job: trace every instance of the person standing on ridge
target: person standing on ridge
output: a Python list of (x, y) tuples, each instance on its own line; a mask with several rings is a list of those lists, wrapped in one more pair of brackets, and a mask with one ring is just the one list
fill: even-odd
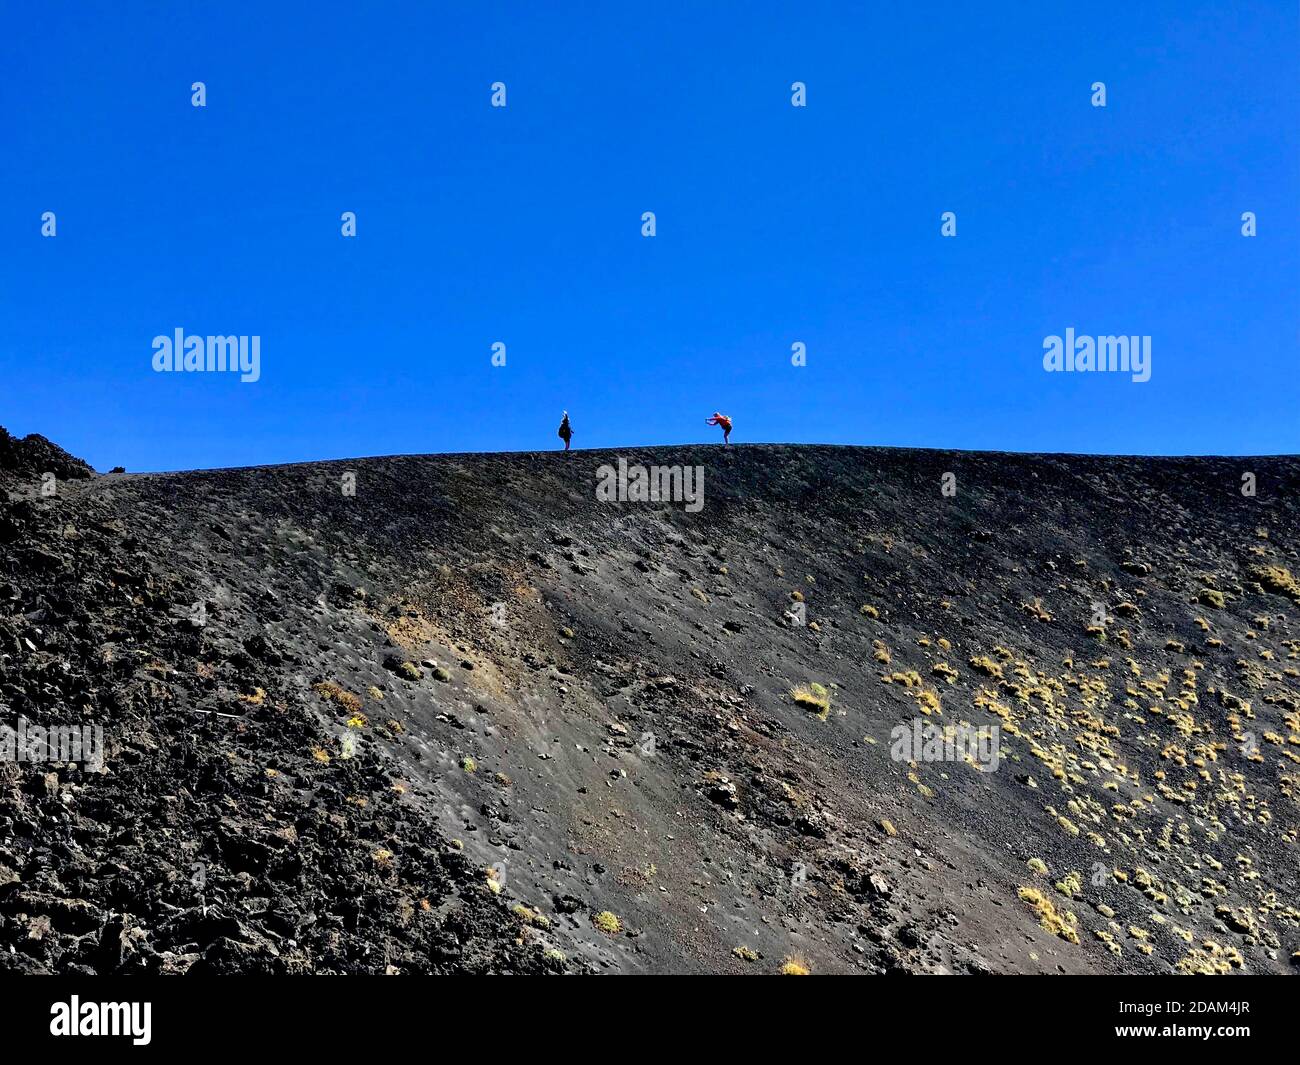
[(715, 411), (713, 416), (706, 420), (706, 424), (712, 426), (719, 426), (723, 429), (724, 435), (724, 447), (729, 445), (729, 436), (732, 429), (732, 422), (730, 418)]
[(560, 424), (557, 435), (564, 441), (565, 451), (570, 450), (570, 443), (573, 433), (570, 423), (567, 411), (564, 411), (561, 424)]

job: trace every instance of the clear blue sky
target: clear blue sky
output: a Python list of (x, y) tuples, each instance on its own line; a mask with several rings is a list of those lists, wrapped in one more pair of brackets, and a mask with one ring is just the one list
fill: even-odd
[[(1300, 14), (1294, 0), (1230, 3), (655, 3), (636, 4), (22, 3), (6, 10), (0, 58), (0, 425), (49, 436), (103, 469), (166, 470), (395, 453), (553, 448), (561, 408), (568, 408), (583, 448), (717, 439), (703, 421), (715, 409), (736, 419), (735, 440), (1124, 453), (1300, 453)], [(260, 335), (261, 381), (152, 371), (152, 338), (180, 327), (189, 333)], [(1151, 335), (1152, 379), (1043, 372), (1043, 338), (1065, 331)], [(490, 107), (491, 83), (506, 82), (508, 107)], [(340, 236), (341, 213), (357, 213), (358, 237)], [(1240, 235), (1242, 211), (1257, 213), (1258, 237)], [(942, 212), (957, 213), (958, 236), (940, 237)], [(790, 106), (793, 81), (807, 83), (807, 108)], [(641, 212), (656, 212), (658, 235), (641, 237)], [(1090, 105), (1092, 82), (1107, 83), (1107, 107)], [(207, 84), (207, 107), (191, 107), (192, 82)], [(790, 366), (793, 342), (807, 344), (807, 367)], [(56, 212), (57, 237), (40, 236), (44, 211)], [(489, 364), (495, 341), (507, 344), (507, 366)]]

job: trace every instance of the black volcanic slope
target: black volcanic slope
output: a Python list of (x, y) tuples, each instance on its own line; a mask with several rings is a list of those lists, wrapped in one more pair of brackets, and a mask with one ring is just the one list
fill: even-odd
[[(1157, 460), (784, 446), (390, 458), (195, 473), (83, 477), (71, 457), (4, 436), (0, 458), (0, 680), (0, 724), (103, 726), (104, 766), (0, 761), (0, 968), (33, 972), (925, 972), (1287, 972), (1300, 952), (1300, 614), (1300, 459)], [(596, 468), (617, 461), (705, 467), (705, 505), (596, 501)], [(989, 773), (965, 761), (894, 760), (890, 729), (917, 719), (941, 727), (1000, 726), (1002, 763)], [(828, 709), (795, 701), (794, 689), (822, 685)], [(58, 461), (57, 493), (43, 498), (41, 474)], [(956, 496), (940, 493), (943, 473), (956, 474)]]

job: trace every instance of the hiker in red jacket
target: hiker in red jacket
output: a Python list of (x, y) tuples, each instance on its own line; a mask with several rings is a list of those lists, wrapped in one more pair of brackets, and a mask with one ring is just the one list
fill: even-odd
[(732, 422), (730, 418), (715, 411), (713, 416), (706, 420), (706, 424), (712, 426), (720, 426), (724, 432), (724, 446), (729, 445), (729, 436), (732, 429)]
[(557, 434), (564, 442), (566, 452), (570, 449), (570, 443), (573, 433), (570, 423), (567, 411), (564, 411), (561, 423)]

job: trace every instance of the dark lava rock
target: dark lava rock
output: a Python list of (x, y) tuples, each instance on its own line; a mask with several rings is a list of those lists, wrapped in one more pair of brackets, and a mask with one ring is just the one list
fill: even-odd
[(45, 473), (53, 473), (58, 479), (84, 479), (94, 476), (94, 471), (86, 462), (70, 454), (44, 437), (37, 434), (31, 434), (21, 439), (15, 438), (0, 426), (0, 472), (6, 472), (22, 478), (38, 478)]
[[(1287, 972), (1294, 948), (1284, 906), (1299, 896), (1290, 737), (1299, 707), (1300, 460), (1289, 457), (1141, 459), (772, 445), (639, 449), (646, 463), (710, 466), (706, 511), (593, 501), (591, 470), (614, 453), (403, 457), (102, 479), (43, 438), (0, 435), (0, 716), (5, 724), (102, 729), (104, 770), (71, 753), (35, 762), (0, 759), (0, 971), (73, 974), (698, 972), (777, 969), (780, 958), (805, 957), (813, 972), (1172, 972), (1186, 952), (1167, 935), (1147, 957), (1123, 936), (1120, 956), (1083, 929), (1102, 898), (1122, 931), (1148, 921), (1152, 898), (1168, 896), (1192, 942), (1240, 950), (1246, 972)], [(891, 730), (927, 711), (938, 728), (1016, 722), (1011, 764), (990, 772), (961, 758), (891, 758)], [(1082, 870), (1078, 944), (1054, 937), (1017, 887), (1035, 885), (1066, 908), (1053, 883)], [(780, 624), (794, 590), (805, 596), (821, 633)], [(1093, 889), (1088, 865), (1099, 852), (1129, 879)], [(829, 714), (810, 713), (792, 693), (814, 683), (828, 690)], [(1226, 592), (1207, 622), (1192, 602), (1207, 587)], [(1258, 474), (1259, 499), (1237, 493), (1242, 467)], [(364, 492), (339, 493), (342, 470), (358, 470)], [(961, 470), (957, 497), (937, 492), (946, 470)], [(1236, 729), (1269, 740), (1246, 758)], [(61, 481), (54, 496), (38, 493), (43, 472)]]

